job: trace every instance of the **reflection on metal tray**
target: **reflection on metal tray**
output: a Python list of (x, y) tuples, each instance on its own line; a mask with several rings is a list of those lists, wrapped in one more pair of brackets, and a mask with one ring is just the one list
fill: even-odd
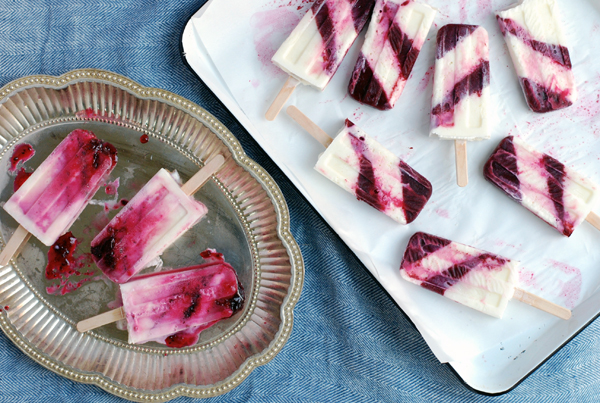
[[(44, 277), (47, 247), (33, 238), (11, 265), (0, 269), (0, 304), (10, 308), (0, 313), (0, 327), (17, 346), (42, 365), (72, 380), (96, 384), (114, 394), (136, 401), (165, 401), (180, 395), (206, 397), (224, 393), (238, 385), (254, 368), (267, 362), (279, 352), (290, 335), (293, 319), (292, 310), (300, 295), (304, 269), (300, 251), (289, 230), (288, 210), (279, 188), (263, 169), (247, 157), (233, 135), (214, 118), (197, 105), (166, 91), (144, 87), (122, 76), (100, 70), (76, 70), (60, 77), (38, 76), (26, 77), (10, 83), (0, 90), (0, 165), (6, 171), (14, 145), (23, 142), (32, 144), (37, 153), (25, 166), (36, 168), (69, 132), (79, 127), (89, 130), (118, 148), (118, 164), (109, 179), (121, 178), (117, 198), (129, 199), (162, 167), (178, 171), (184, 181), (193, 175), (207, 159), (219, 153), (226, 157), (225, 166), (194, 196), (209, 207), (208, 215), (167, 250), (162, 257), (165, 267), (179, 267), (201, 263), (200, 251), (214, 247), (236, 270), (247, 295), (243, 311), (201, 333), (197, 344), (183, 349), (172, 349), (157, 343), (127, 345), (127, 332), (110, 325), (81, 335), (73, 327), (77, 321), (108, 310), (107, 304), (116, 299), (117, 285), (107, 281), (90, 281), (67, 295), (49, 295), (45, 287), (53, 284)], [(81, 255), (87, 253), (93, 237), (116, 211), (106, 211), (102, 202), (113, 197), (100, 190), (93, 199), (100, 203), (89, 204), (70, 230), (81, 242), (76, 251)], [(0, 199), (5, 202), (12, 193), (13, 178), (5, 172), (0, 179)], [(4, 241), (16, 229), (17, 223), (2, 210), (0, 216)], [(144, 134), (150, 139), (146, 144), (139, 139)], [(89, 270), (101, 272), (92, 264)]]

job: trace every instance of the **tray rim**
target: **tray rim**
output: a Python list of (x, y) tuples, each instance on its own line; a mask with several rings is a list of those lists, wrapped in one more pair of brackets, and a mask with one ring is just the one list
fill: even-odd
[[(140, 390), (119, 383), (99, 373), (81, 370), (65, 364), (35, 348), (12, 324), (5, 309), (0, 312), (0, 328), (13, 344), (40, 365), (70, 380), (82, 383), (94, 384), (112, 394), (129, 400), (142, 402), (151, 401), (167, 401), (180, 396), (199, 398), (214, 397), (228, 392), (240, 384), (254, 369), (271, 361), (281, 350), (289, 338), (293, 327), (293, 310), (300, 297), (304, 279), (304, 262), (299, 246), (290, 231), (289, 210), (279, 187), (266, 170), (246, 155), (240, 143), (224, 125), (204, 108), (174, 93), (160, 88), (146, 87), (122, 75), (106, 70), (89, 68), (71, 70), (59, 76), (43, 75), (30, 75), (13, 80), (0, 88), (0, 102), (22, 89), (40, 87), (54, 89), (61, 89), (75, 83), (93, 80), (120, 87), (138, 98), (152, 98), (182, 111), (206, 126), (221, 140), (231, 153), (233, 159), (260, 184), (273, 205), (277, 221), (277, 234), (287, 252), (290, 261), (291, 275), (289, 290), (280, 307), (281, 324), (273, 339), (265, 350), (246, 359), (236, 371), (223, 380), (211, 385), (196, 385), (178, 384), (159, 391)], [(2, 272), (12, 270), (9, 265)]]

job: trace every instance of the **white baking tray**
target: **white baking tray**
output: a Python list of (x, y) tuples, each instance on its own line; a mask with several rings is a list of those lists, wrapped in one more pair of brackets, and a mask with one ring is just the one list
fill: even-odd
[[(600, 126), (600, 106), (595, 106), (600, 77), (592, 78), (589, 72), (596, 66), (600, 33), (593, 20), (600, 20), (595, 3), (561, 4), (572, 47), (572, 58), (581, 98), (572, 108), (546, 115), (535, 115), (527, 109), (502, 38), (491, 11), (506, 6), (510, 1), (465, 1), (457, 2), (425, 1), (439, 8), (438, 15), (402, 97), (393, 111), (382, 112), (360, 105), (345, 95), (348, 78), (362, 40), (360, 36), (327, 89), (322, 93), (307, 87), (300, 87), (290, 100), (333, 136), (345, 117), (349, 117), (432, 181), (434, 194), (418, 219), (408, 226), (401, 226), (335, 187), (311, 170), (321, 148), (283, 113), (272, 124), (260, 119), (286, 77), (274, 76), (266, 63), (257, 67), (255, 58), (266, 58), (259, 46), (241, 47), (240, 42), (256, 40), (256, 29), (247, 30), (247, 37), (233, 41), (234, 32), (215, 34), (202, 25), (209, 17), (214, 22), (215, 13), (203, 15), (212, 6), (210, 0), (190, 19), (182, 35), (182, 47), (186, 62), (236, 117), (315, 208), (348, 245), (416, 326), (441, 362), (447, 362), (468, 386), (482, 393), (497, 394), (509, 391), (597, 317), (600, 310), (599, 276), (595, 267), (600, 257), (600, 233), (585, 222), (568, 240), (508, 198), (483, 179), (481, 171), (484, 162), (501, 138), (509, 134), (517, 135), (595, 180), (600, 182), (599, 146), (595, 140)], [(470, 185), (462, 191), (454, 183), (452, 144), (427, 137), (428, 115), (435, 37), (438, 28), (445, 23), (462, 21), (484, 25), (490, 34), (493, 98), (496, 109), (492, 139), (485, 142), (469, 143)], [(463, 307), (400, 279), (398, 268), (408, 237), (420, 229), (522, 261), (521, 287), (573, 309), (573, 317), (568, 321), (559, 320), (514, 301), (510, 303), (504, 318), (499, 321)], [(251, 0), (231, 13), (228, 23), (235, 26), (235, 18), (248, 18), (253, 29), (268, 22), (268, 11), (287, 7), (284, 16), (293, 23), (292, 12), (300, 15), (311, 5), (309, 1), (264, 1), (260, 10), (247, 10), (260, 0)], [(437, 326), (429, 313), (438, 311), (447, 317), (447, 323)], [(231, 72), (223, 68), (232, 57), (240, 74), (232, 80)], [(247, 101), (255, 89), (256, 110), (249, 110)], [(246, 80), (253, 63), (256, 80)], [(579, 282), (576, 295), (566, 286)], [(346, 217), (350, 212), (359, 224), (349, 223)], [(579, 25), (573, 23), (578, 14), (586, 17)], [(283, 29), (283, 18), (270, 29)], [(368, 222), (371, 229), (360, 228), (360, 221)], [(222, 0), (220, 5), (237, 0)]]

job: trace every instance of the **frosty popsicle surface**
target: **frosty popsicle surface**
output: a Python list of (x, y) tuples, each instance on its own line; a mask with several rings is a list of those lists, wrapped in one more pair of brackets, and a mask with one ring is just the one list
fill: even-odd
[(513, 261), (475, 248), (422, 232), (417, 232), (410, 239), (400, 267), (401, 276), (408, 281), (474, 309), (501, 319), (508, 302), (513, 296), (518, 282), (518, 262)]
[(108, 278), (117, 283), (124, 283), (149, 264), (186, 231), (198, 222), (208, 212), (206, 206), (184, 192), (178, 182), (165, 169), (161, 169), (129, 202), (91, 242), (91, 251), (95, 262)]
[(316, 0), (312, 6), (272, 58), (272, 62), (290, 75), (266, 112), (265, 118), (270, 121), (274, 120), (297, 86), (301, 82), (323, 90), (327, 85), (337, 70), (343, 59), (367, 21), (376, 0)]
[(99, 139), (90, 131), (79, 129), (72, 132), (64, 139), (10, 198), (3, 207), (21, 226), (47, 246), (52, 245), (60, 236), (66, 232), (76, 219), (113, 169), (117, 162), (117, 151), (112, 145)]
[(586, 178), (549, 155), (537, 151), (517, 137), (509, 136), (501, 141), (484, 166), (484, 177), (501, 189), (510, 197), (522, 205), (566, 236), (570, 236), (574, 230), (599, 204), (598, 185)]
[(442, 139), (461, 140), (482, 140), (490, 137), (488, 118), (490, 82), (488, 38), (487, 32), (484, 28), (473, 25), (451, 24), (444, 26), (438, 31), (433, 89), (430, 134)]
[(341, 63), (349, 49), (366, 23), (376, 0), (316, 0), (289, 36), (283, 43), (272, 58), (272, 62), (291, 76), (303, 83), (311, 85), (321, 90), (325, 88)]
[(200, 254), (207, 263), (199, 265), (135, 277), (127, 283), (120, 285), (120, 291), (124, 306), (78, 322), (77, 327), (78, 332), (85, 332), (126, 318), (130, 343), (138, 344), (154, 341), (178, 348), (189, 346), (197, 343), (199, 333), (223, 319), (229, 318), (242, 309), (245, 297), (243, 288), (233, 267), (224, 260), (223, 255), (209, 248)]
[(513, 298), (565, 320), (571, 318), (571, 311), (565, 308), (526, 291), (518, 288), (518, 274), (519, 262), (443, 238), (422, 232), (417, 232), (409, 240), (400, 268), (400, 274), (406, 280), (469, 307), (494, 317), (502, 318), (509, 300)]
[(432, 190), (430, 182), (407, 164), (369, 136), (350, 120), (346, 120), (344, 126), (331, 144), (319, 158), (315, 166), (316, 170), (341, 187), (363, 201), (402, 224), (410, 223), (417, 217), (431, 196)]
[(369, 27), (349, 84), (349, 94), (358, 101), (381, 110), (392, 109), (401, 94), (408, 79), (435, 17), (436, 10), (429, 6), (412, 1), (396, 0), (377, 0)]
[(212, 251), (213, 258), (206, 264), (136, 277), (124, 284), (120, 285), (129, 338), (129, 343), (139, 344), (154, 341), (170, 344), (171, 340), (177, 339), (178, 333), (199, 327), (207, 328), (218, 321), (232, 316), (242, 308), (244, 301), (244, 294), (236, 273), (232, 266), (225, 262), (221, 254)]
[(503, 34), (528, 105), (532, 111), (542, 113), (564, 108), (571, 105), (576, 101), (577, 93), (570, 57), (560, 20), (558, 7), (555, 0), (526, 0), (506, 10), (496, 13), (498, 23)]

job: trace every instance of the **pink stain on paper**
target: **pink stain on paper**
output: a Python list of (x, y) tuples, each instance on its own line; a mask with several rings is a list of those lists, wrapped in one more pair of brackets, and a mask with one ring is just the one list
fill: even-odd
[(465, 23), (467, 19), (467, 0), (459, 0), (459, 18), (461, 23)]
[(562, 283), (560, 295), (564, 300), (565, 306), (570, 309), (573, 309), (580, 298), (582, 283), (582, 278), (581, 271), (577, 268), (555, 260), (549, 259), (548, 262), (554, 267), (570, 277), (570, 279)]
[[(300, 20), (302, 16), (286, 7), (284, 7), (270, 10), (257, 12), (253, 14), (250, 20), (250, 24), (253, 30), (253, 34), (254, 44), (257, 56), (262, 65), (261, 70), (266, 74), (273, 76), (283, 76), (286, 74), (274, 65), (271, 60), (276, 51)], [(254, 87), (255, 85), (251, 82)]]
[(485, 15), (489, 13), (492, 9), (492, 1), (490, 0), (477, 0), (478, 12), (479, 15)]
[(360, 121), (362, 118), (364, 114), (364, 113), (360, 108), (356, 108), (352, 115), (354, 121)]
[(434, 66), (430, 66), (428, 70), (426, 71), (419, 84), (417, 90), (420, 91), (425, 91), (428, 86), (430, 82), (433, 75), (432, 74), (434, 70)]
[(540, 289), (537, 284), (534, 272), (528, 270), (524, 268), (522, 268), (519, 273), (519, 282), (532, 288), (539, 289)]
[(581, 271), (577, 268), (555, 260), (547, 259), (546, 261), (548, 266), (562, 273), (562, 275), (552, 274), (547, 272), (543, 274), (538, 273), (538, 275), (534, 272), (522, 267), (519, 273), (519, 282), (529, 288), (541, 291), (546, 291), (552, 295), (562, 299), (564, 305), (569, 309), (573, 309), (580, 298), (582, 286), (582, 276)]
[(574, 115), (583, 118), (592, 119), (596, 117), (600, 112), (600, 94), (595, 92), (588, 95), (579, 100), (578, 104), (574, 111)]
[(439, 216), (446, 219), (450, 218), (450, 216), (448, 210), (440, 208), (439, 208), (435, 210), (435, 213)]

